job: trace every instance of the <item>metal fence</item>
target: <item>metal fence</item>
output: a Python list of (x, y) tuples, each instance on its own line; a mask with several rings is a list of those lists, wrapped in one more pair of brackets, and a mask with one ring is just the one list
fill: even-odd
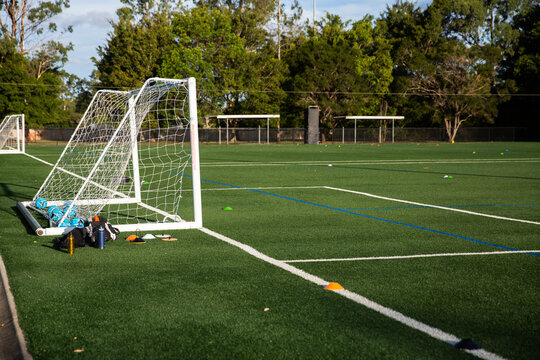
[[(338, 143), (421, 142), (441, 142), (448, 141), (448, 137), (444, 128), (387, 128), (385, 132), (383, 128), (336, 128), (331, 131), (327, 129), (320, 129), (320, 142)], [(256, 128), (199, 128), (199, 143), (216, 144), (233, 144), (238, 143), (242, 144), (295, 143), (304, 143), (306, 134), (304, 128), (273, 128), (260, 127)], [(456, 141), (463, 142), (504, 141), (540, 141), (540, 128), (502, 127), (464, 127), (458, 130)], [(30, 143), (44, 141), (68, 142), (75, 128), (44, 128), (42, 129), (30, 129), (26, 140)]]

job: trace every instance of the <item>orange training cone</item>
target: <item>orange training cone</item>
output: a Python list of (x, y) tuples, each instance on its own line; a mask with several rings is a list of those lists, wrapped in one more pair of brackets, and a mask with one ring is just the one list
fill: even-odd
[(98, 216), (96, 214), (94, 217), (94, 221), (99, 222), (100, 221)]
[(344, 290), (344, 289), (339, 283), (335, 282), (332, 282), (328, 284), (324, 289), (329, 290), (334, 290), (332, 291), (340, 290)]

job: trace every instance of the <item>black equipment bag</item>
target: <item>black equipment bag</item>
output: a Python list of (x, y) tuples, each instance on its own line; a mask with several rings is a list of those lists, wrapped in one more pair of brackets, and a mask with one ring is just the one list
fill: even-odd
[(86, 222), (84, 227), (78, 227), (72, 230), (70, 233), (57, 238), (53, 242), (55, 248), (67, 248), (68, 238), (71, 233), (74, 239), (74, 248), (89, 246), (97, 246), (98, 242), (98, 233), (101, 226), (103, 227), (105, 235), (105, 240), (108, 241), (115, 240), (118, 236), (119, 230), (115, 228), (104, 218), (101, 218), (97, 221)]

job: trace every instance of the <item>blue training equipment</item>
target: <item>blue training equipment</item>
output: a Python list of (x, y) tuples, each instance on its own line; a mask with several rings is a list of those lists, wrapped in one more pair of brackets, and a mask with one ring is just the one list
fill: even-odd
[(43, 198), (39, 198), (35, 200), (35, 206), (39, 209), (45, 209), (47, 206), (47, 200)]
[[(77, 206), (75, 205), (73, 205), (71, 211), (70, 210), (67, 216), (70, 218), (72, 218), (76, 216), (77, 214)], [(63, 211), (66, 212), (69, 208), (72, 202), (70, 201), (69, 201), (64, 204)]]
[(65, 218), (63, 222), (62, 220), (62, 223), (58, 224), (59, 227), (68, 227), (72, 226), (70, 220), (66, 218), (66, 220)]
[(52, 217), (52, 214), (54, 210), (59, 209), (56, 205), (51, 205), (53, 206), (50, 206), (47, 210), (48, 215), (51, 217)]
[(77, 217), (74, 217), (76, 218), (71, 219), (71, 226), (76, 227), (82, 227), (84, 226), (84, 222), (81, 218)]
[(50, 216), (51, 216), (51, 220), (54, 222), (58, 222), (63, 216), (64, 215), (63, 211), (58, 208), (57, 208), (53, 210)]

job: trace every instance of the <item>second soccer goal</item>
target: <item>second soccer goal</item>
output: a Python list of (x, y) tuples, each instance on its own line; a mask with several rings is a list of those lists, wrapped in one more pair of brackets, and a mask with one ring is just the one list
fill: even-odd
[(19, 207), (38, 235), (57, 235), (65, 233), (98, 215), (105, 218), (121, 231), (152, 231), (195, 228), (202, 227), (202, 219), (196, 89), (195, 79), (169, 79), (153, 78), (146, 81), (140, 89), (129, 91), (101, 90), (97, 92), (59, 159), (32, 201), (18, 203)]

